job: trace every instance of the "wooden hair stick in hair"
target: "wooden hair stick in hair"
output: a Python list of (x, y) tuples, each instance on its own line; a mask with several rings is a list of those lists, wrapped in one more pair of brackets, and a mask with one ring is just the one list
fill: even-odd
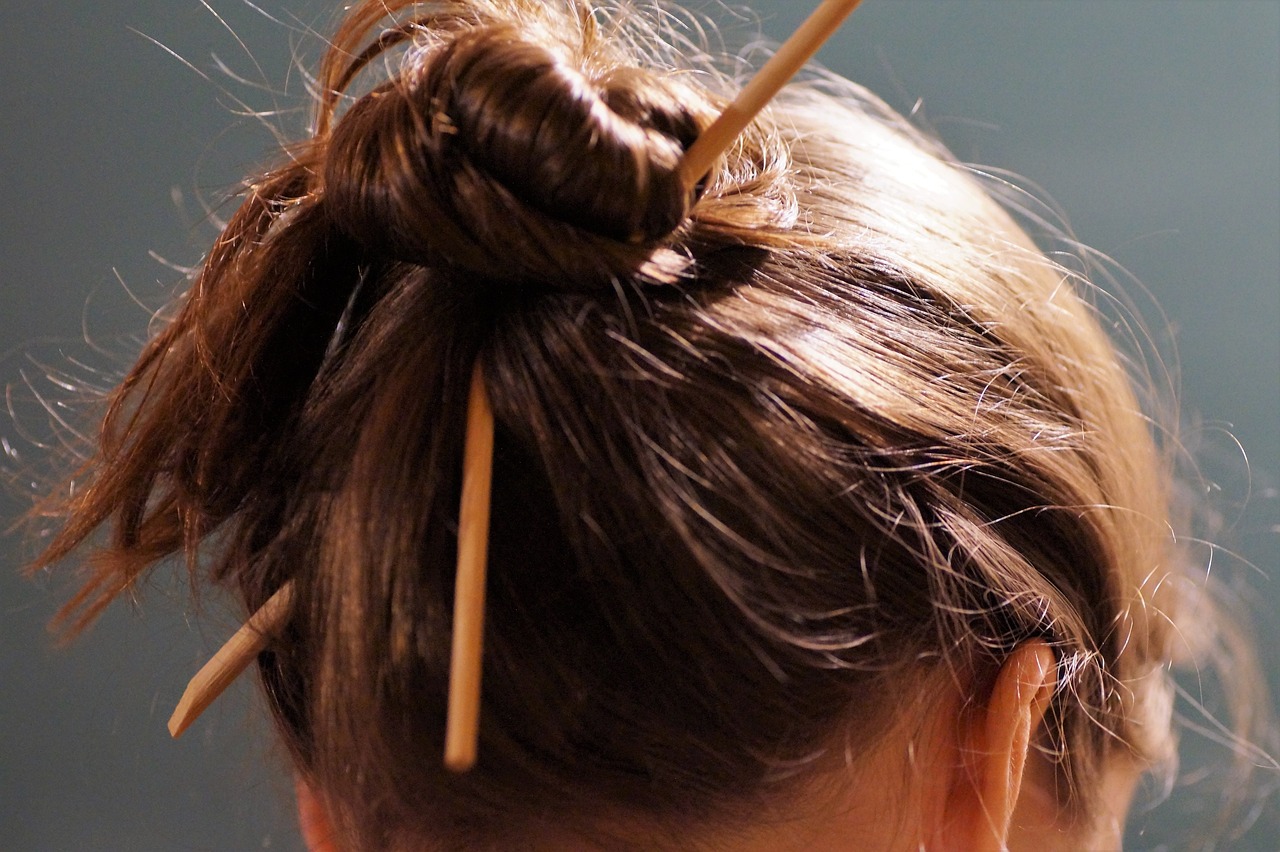
[(481, 366), (478, 361), (473, 370), (470, 387), (463, 464), (463, 480), (460, 505), (453, 629), (444, 761), (446, 768), (456, 772), (466, 772), (476, 761), (479, 724), (487, 550), (490, 516), (494, 437), (494, 419), (487, 395)]
[[(467, 771), (475, 762), (478, 725), (487, 546), (492, 469), (494, 424), (480, 366), (477, 362), (472, 374), (469, 394), (460, 513), (455, 608), (446, 739), (445, 765), (456, 771)], [(256, 658), (281, 631), (293, 608), (294, 583), (289, 580), (242, 626), (189, 683), (167, 726), (173, 738), (179, 737)]]
[[(478, 362), (472, 373), (465, 444), (448, 711), (444, 765), (455, 771), (466, 771), (476, 762), (480, 697), (485, 585), (491, 485), (494, 421)], [(826, 0), (793, 34), (716, 121), (704, 131), (686, 153), (678, 169), (686, 186), (693, 188), (761, 110), (819, 49), (862, 0)], [(291, 613), (293, 585), (287, 582), (192, 679), (168, 725), (173, 736), (179, 736), (265, 648), (271, 638), (278, 634)]]
[(758, 114), (786, 84), (817, 52), (862, 0), (825, 0), (750, 81), (713, 124), (704, 131), (684, 155), (678, 168), (683, 185), (692, 189), (710, 170), (716, 159), (728, 149)]
[[(475, 764), (478, 747), (486, 568), (493, 458), (494, 424), (479, 362), (473, 372), (469, 402), (460, 515), (445, 755), (446, 768), (463, 773)], [(691, 189), (769, 101), (817, 51), (861, 0), (826, 0), (749, 83), (723, 114), (695, 141), (680, 163), (681, 179)]]
[(196, 675), (189, 683), (167, 726), (173, 738), (179, 737), (190, 725), (256, 658), (278, 633), (291, 612), (293, 597), (293, 585), (291, 580), (285, 584), (260, 608), (252, 616)]

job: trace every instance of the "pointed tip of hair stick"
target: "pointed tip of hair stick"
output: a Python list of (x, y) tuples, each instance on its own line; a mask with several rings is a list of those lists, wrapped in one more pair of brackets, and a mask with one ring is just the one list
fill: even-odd
[(247, 621), (198, 673), (190, 681), (168, 722), (168, 729), (172, 738), (178, 738), (226, 689), (257, 657), (282, 627), (292, 611), (293, 586), (291, 581), (281, 587), (260, 609), (253, 613)]
[(172, 739), (179, 739), (199, 714), (191, 712), (192, 701), (191, 696), (191, 686), (189, 685), (167, 723), (167, 728)]

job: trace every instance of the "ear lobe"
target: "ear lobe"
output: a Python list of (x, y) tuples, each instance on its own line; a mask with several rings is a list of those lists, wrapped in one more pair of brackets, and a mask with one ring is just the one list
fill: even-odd
[(985, 710), (976, 712), (968, 731), (967, 759), (970, 793), (956, 804), (972, 812), (954, 815), (968, 830), (970, 841), (964, 848), (978, 852), (1005, 852), (1013, 814), (1021, 791), (1028, 755), (1035, 732), (1042, 722), (1056, 688), (1056, 661), (1052, 650), (1042, 640), (1033, 640), (1016, 647), (1001, 668)]

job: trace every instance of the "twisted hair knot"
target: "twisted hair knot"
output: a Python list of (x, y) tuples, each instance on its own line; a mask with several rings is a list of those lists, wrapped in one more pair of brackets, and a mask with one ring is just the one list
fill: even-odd
[(594, 77), (571, 66), (550, 49), (524, 41), (510, 24), (475, 28), (410, 54), (404, 74), (356, 101), (334, 129), (324, 164), (324, 202), (331, 220), (365, 247), (408, 262), (452, 265), (485, 277), (537, 282), (561, 289), (591, 289), (636, 273), (662, 274), (658, 245), (685, 222), (694, 198), (676, 175), (680, 157), (700, 132), (693, 114), (675, 92), (630, 69), (616, 69)]

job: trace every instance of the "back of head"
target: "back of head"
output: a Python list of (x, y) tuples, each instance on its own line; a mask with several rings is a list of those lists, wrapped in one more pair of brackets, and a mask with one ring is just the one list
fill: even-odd
[[(321, 795), (353, 849), (499, 845), (549, 821), (598, 835), (613, 817), (672, 828), (741, 817), (817, 766), (865, 751), (931, 683), (955, 681), (976, 698), (1014, 645), (1039, 636), (1058, 654), (1060, 686), (1050, 712), (1063, 807), (1088, 820), (1100, 766), (1119, 755), (1156, 760), (1168, 746), (1164, 706), (1170, 555), (1164, 470), (1123, 369), (1069, 273), (1048, 261), (966, 170), (864, 91), (844, 82), (793, 86), (689, 194), (674, 174), (680, 156), (723, 105), (729, 83), (706, 67), (640, 48), (654, 31), (630, 5), (606, 14), (580, 3), (496, 0), (415, 5), (370, 0), (353, 6), (323, 68), (317, 129), (280, 168), (254, 181), (172, 323), (153, 341), (116, 397), (91, 485), (71, 499), (72, 520), (45, 559), (57, 559), (105, 521), (117, 531), (79, 603), (88, 616), (164, 554), (211, 552), (211, 578), (236, 590), (251, 610), (290, 580), (297, 600), (285, 633), (259, 661), (270, 705), (299, 772)], [(480, 764), (460, 777), (440, 767), (467, 379), (482, 363), (497, 424)], [(369, 68), (381, 63), (390, 76), (368, 84)]]

